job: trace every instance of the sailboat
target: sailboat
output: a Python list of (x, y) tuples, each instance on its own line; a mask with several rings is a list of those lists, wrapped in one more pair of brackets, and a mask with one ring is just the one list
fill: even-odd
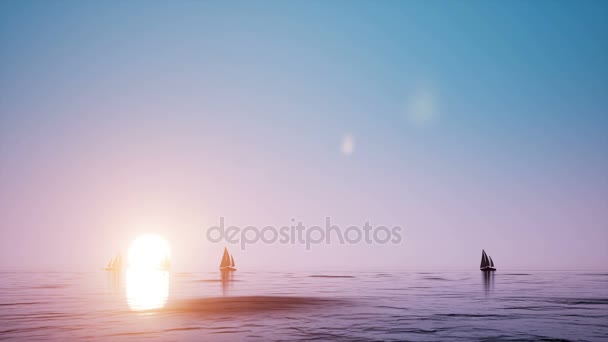
[(170, 266), (170, 261), (168, 257), (166, 255), (161, 262), (159, 268), (160, 270), (164, 270), (165, 271), (169, 270)]
[(219, 267), (221, 271), (236, 271), (235, 264), (233, 256), (230, 255), (226, 247), (225, 247), (222, 259)]
[(482, 257), (480, 266), (480, 270), (483, 271), (496, 271), (492, 258), (487, 255), (485, 251), (485, 250), (482, 249)]
[(118, 253), (115, 257), (111, 258), (107, 266), (103, 269), (106, 271), (120, 271), (122, 268), (122, 256), (119, 254)]

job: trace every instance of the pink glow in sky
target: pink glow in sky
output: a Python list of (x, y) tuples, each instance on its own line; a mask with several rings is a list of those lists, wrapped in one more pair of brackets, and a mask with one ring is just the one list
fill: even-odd
[(413, 6), (396, 17), (390, 9), (357, 2), (349, 11), (340, 11), (329, 3), (293, 9), (285, 3), (270, 9), (248, 3), (238, 9), (187, 1), (140, 11), (136, 4), (81, 3), (78, 10), (66, 11), (60, 3), (36, 2), (25, 5), (3, 2), (0, 11), (0, 269), (97, 269), (119, 250), (125, 253), (130, 242), (142, 233), (158, 233), (171, 243), (172, 263), (177, 270), (216, 270), (224, 245), (206, 242), (204, 231), (224, 217), (233, 225), (282, 226), (294, 218), (308, 225), (322, 225), (327, 215), (338, 225), (402, 225), (404, 242), (398, 245), (318, 245), (309, 252), (300, 246), (256, 244), (245, 251), (230, 247), (241, 269), (477, 269), (483, 247), (502, 269), (606, 269), (608, 257), (608, 158), (607, 117), (608, 66), (605, 60), (607, 24), (589, 10), (556, 29), (553, 23), (571, 19), (571, 13), (543, 13), (541, 21), (518, 17), (517, 25), (494, 20), (505, 11), (479, 6), (475, 14), (453, 4), (449, 17), (422, 15), (430, 10)]

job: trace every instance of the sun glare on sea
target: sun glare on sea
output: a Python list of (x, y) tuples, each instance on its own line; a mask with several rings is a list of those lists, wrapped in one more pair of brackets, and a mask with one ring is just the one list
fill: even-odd
[(152, 234), (146, 234), (138, 237), (131, 243), (128, 252), (128, 267), (126, 275), (126, 295), (128, 304), (131, 309), (135, 311), (150, 310), (159, 309), (165, 306), (168, 297), (169, 281), (169, 272), (170, 248), (168, 242), (158, 235)]
[(146, 270), (128, 269), (126, 273), (126, 295), (127, 303), (131, 310), (136, 311), (142, 311), (160, 309), (164, 307), (168, 299), (169, 285), (169, 272), (158, 270)]
[(129, 268), (136, 270), (149, 270), (153, 269), (160, 270), (165, 270), (169, 267), (170, 253), (170, 248), (168, 242), (160, 236), (155, 234), (145, 234), (136, 238), (131, 244), (128, 251), (128, 256)]

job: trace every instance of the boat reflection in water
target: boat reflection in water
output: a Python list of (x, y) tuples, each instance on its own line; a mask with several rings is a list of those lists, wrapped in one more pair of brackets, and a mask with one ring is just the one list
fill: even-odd
[(234, 280), (234, 272), (232, 271), (220, 271), (221, 278), (222, 292), (223, 296), (228, 296), (229, 292), (229, 288)]
[(167, 270), (147, 269), (136, 269), (128, 268), (126, 274), (126, 296), (128, 305), (132, 311), (141, 311), (159, 309), (164, 307), (168, 299), (169, 281), (169, 274)]
[(487, 296), (494, 288), (494, 272), (482, 272), (483, 282), (485, 293)]

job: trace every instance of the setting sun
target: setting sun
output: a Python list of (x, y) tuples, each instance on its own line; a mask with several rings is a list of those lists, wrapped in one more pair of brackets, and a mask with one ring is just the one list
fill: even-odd
[(146, 234), (138, 237), (131, 243), (128, 252), (128, 257), (129, 267), (133, 269), (139, 270), (168, 269), (170, 257), (170, 248), (168, 242), (160, 236), (155, 234)]

